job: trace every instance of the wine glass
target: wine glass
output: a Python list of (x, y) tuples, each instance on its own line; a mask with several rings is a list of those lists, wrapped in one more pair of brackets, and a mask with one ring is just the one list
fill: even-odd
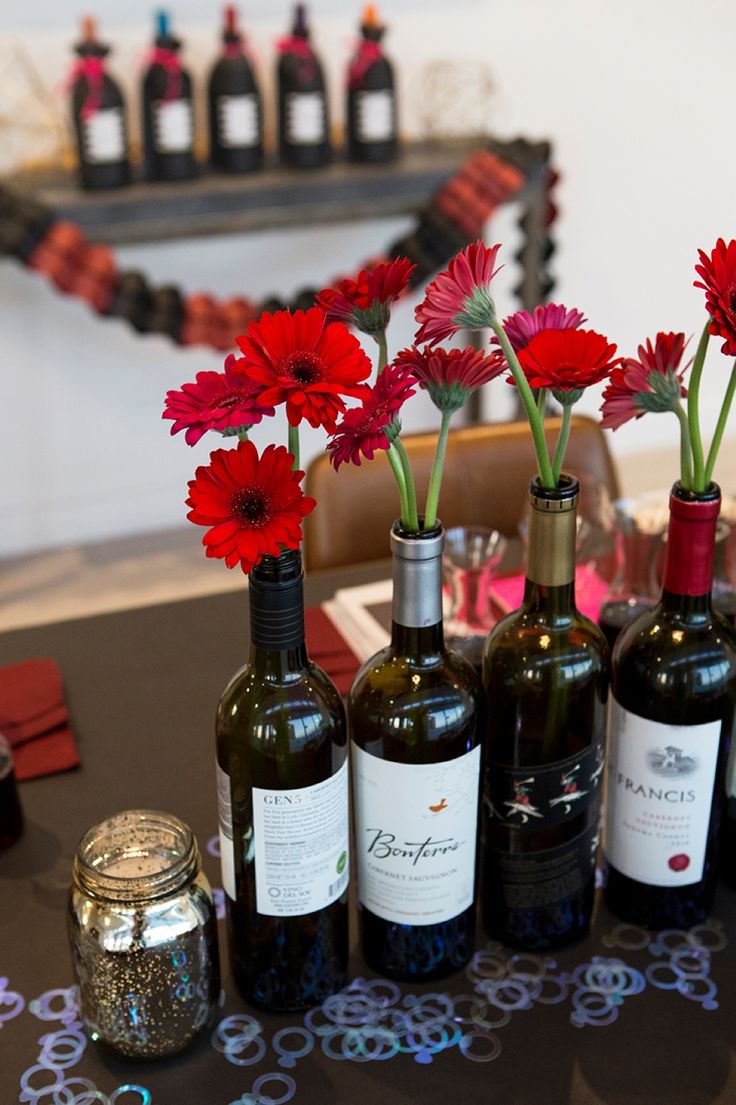
[(491, 582), (505, 553), (507, 540), (499, 531), (481, 526), (455, 526), (445, 532), (443, 559), (443, 587), (447, 608), (445, 619), (448, 643), (452, 648), (462, 652), (480, 671), (483, 643), (495, 620), (490, 595)]

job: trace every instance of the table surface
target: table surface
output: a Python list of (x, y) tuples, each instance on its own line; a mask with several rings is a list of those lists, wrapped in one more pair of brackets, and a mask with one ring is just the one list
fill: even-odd
[[(89, 1078), (106, 1096), (130, 1083), (148, 1089), (152, 1105), (231, 1105), (265, 1075), (278, 1074), (281, 1081), (260, 1081), (263, 1102), (281, 1102), (293, 1090), (295, 1105), (330, 1105), (334, 1102), (438, 1105), (463, 1094), (467, 1101), (514, 1105), (733, 1105), (736, 1095), (736, 893), (721, 886), (710, 926), (688, 936), (668, 936), (665, 948), (639, 930), (623, 930), (599, 901), (590, 938), (554, 956), (555, 962), (513, 960), (505, 951), (506, 988), (491, 988), (491, 1003), (481, 1013), (493, 1030), (466, 1023), (471, 1004), (458, 997), (473, 994), (478, 979), (464, 973), (435, 985), (403, 986), (393, 1004), (410, 1013), (414, 996), (440, 992), (455, 1000), (427, 999), (444, 1023), (382, 1061), (342, 1059), (342, 1034), (287, 1036), (273, 1049), (276, 1031), (304, 1023), (303, 1016), (272, 1017), (246, 1007), (234, 991), (223, 954), (224, 1015), (251, 1012), (263, 1026), (264, 1056), (254, 1065), (235, 1065), (205, 1037), (183, 1057), (145, 1065), (110, 1059), (91, 1044), (66, 1076)], [(37, 1019), (27, 1008), (30, 1000), (73, 983), (63, 915), (73, 854), (82, 831), (120, 808), (151, 807), (173, 811), (191, 825), (202, 846), (206, 870), (214, 886), (220, 886), (219, 862), (204, 847), (216, 832), (213, 712), (224, 683), (247, 657), (247, 597), (245, 592), (219, 595), (0, 634), (0, 664), (38, 656), (52, 656), (61, 668), (82, 762), (80, 770), (23, 784), (21, 793), (27, 824), (23, 838), (0, 857), (0, 1105), (23, 1100), (20, 1079), (36, 1063), (42, 1036), (63, 1026)], [(337, 588), (378, 579), (376, 566), (309, 578), (306, 600), (321, 603)], [(672, 959), (672, 950), (704, 944), (720, 949), (693, 968), (691, 959)], [(352, 977), (373, 977), (360, 959), (354, 923)], [(312, 1050), (290, 1066), (282, 1053), (312, 1039)], [(138, 1105), (147, 1095), (126, 1091), (114, 1097), (115, 1105)], [(7, 990), (22, 995), (27, 1007), (16, 1017)], [(595, 1023), (575, 1024), (576, 1010), (591, 1010)], [(594, 956), (621, 960), (625, 968), (593, 964)], [(37, 1071), (30, 1084), (37, 1090), (53, 1078)], [(501, 1005), (527, 1005), (505, 1016)], [(542, 985), (528, 976), (544, 972)], [(689, 982), (686, 967), (701, 976)], [(52, 1105), (52, 1094), (37, 1099)]]

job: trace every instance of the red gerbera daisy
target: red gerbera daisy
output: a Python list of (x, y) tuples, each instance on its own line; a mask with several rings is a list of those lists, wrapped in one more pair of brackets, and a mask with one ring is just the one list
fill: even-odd
[(323, 309), (328, 319), (355, 325), (361, 331), (372, 335), (384, 331), (390, 319), (390, 306), (405, 290), (416, 265), (406, 258), (399, 258), (390, 262), (380, 263), (372, 269), (362, 269), (356, 280), (346, 279), (339, 282), (336, 289), (330, 288), (323, 289), (317, 297), (317, 305)]
[(634, 418), (639, 418), (648, 411), (659, 412), (673, 410), (679, 399), (687, 394), (682, 379), (692, 360), (680, 367), (686, 343), (684, 334), (658, 332), (653, 347), (650, 340), (638, 347), (638, 360), (627, 357), (619, 368), (615, 368), (603, 393), (602, 415), (601, 426), (614, 430)]
[(569, 401), (572, 396), (564, 393), (577, 393), (607, 377), (622, 360), (614, 357), (617, 345), (609, 343), (607, 338), (597, 332), (574, 329), (540, 331), (517, 355), (531, 388), (550, 388), (560, 402)]
[[(503, 326), (512, 348), (517, 352), (526, 346), (539, 333), (546, 330), (554, 330), (577, 329), (586, 321), (581, 311), (556, 304), (538, 305), (532, 313), (525, 310), (519, 310), (504, 321)], [(492, 340), (498, 345), (498, 338), (494, 335)]]
[(453, 335), (461, 328), (480, 329), (490, 325), (495, 317), (495, 308), (489, 292), (490, 281), (499, 269), (494, 268), (499, 245), (488, 248), (480, 240), (459, 253), (449, 264), (447, 270), (439, 274), (427, 287), (424, 300), (415, 310), (415, 319), (421, 325), (415, 337), (415, 344), (433, 344)]
[(420, 384), (429, 394), (435, 406), (442, 411), (453, 412), (463, 406), (470, 393), (499, 375), (506, 367), (505, 362), (472, 347), (457, 349), (432, 348), (428, 346), (421, 350), (414, 346), (399, 352), (393, 364), (409, 369)]
[(361, 456), (372, 460), (376, 450), (386, 450), (400, 429), (396, 418), (404, 402), (414, 394), (416, 381), (407, 367), (393, 364), (386, 367), (378, 377), (376, 383), (364, 400), (362, 406), (346, 411), (327, 447), (331, 462), (337, 471), (342, 463), (348, 461), (356, 465), (361, 465)]
[(365, 386), (360, 383), (371, 373), (371, 363), (354, 336), (340, 323), (327, 323), (324, 312), (317, 307), (306, 311), (285, 311), (262, 315), (237, 341), (243, 355), (242, 363), (249, 376), (261, 386), (260, 401), (265, 407), (285, 403), (289, 424), (296, 427), (304, 418), (313, 426), (333, 431), (337, 416), (346, 409), (342, 396), (362, 397)]
[(187, 516), (194, 523), (210, 527), (202, 540), (208, 557), (223, 558), (230, 569), (240, 564), (246, 574), (266, 555), (278, 556), (282, 547), (296, 549), (302, 540), (301, 519), (314, 509), (317, 501), (303, 495), (299, 485), (304, 473), (292, 470), (293, 456), (282, 446), (268, 445), (260, 457), (254, 443), (240, 441), (235, 449), (218, 449), (211, 454), (209, 465), (197, 467), (194, 480), (188, 482), (189, 495), (185, 503), (192, 508)]
[(712, 319), (709, 329), (710, 333), (725, 339), (722, 349), (722, 353), (736, 357), (736, 240), (731, 240), (728, 244), (720, 237), (709, 257), (703, 250), (699, 250), (700, 265), (695, 266), (696, 272), (703, 278), (703, 282), (697, 280), (693, 285), (706, 291), (706, 307)]
[(209, 429), (225, 434), (234, 433), (242, 427), (259, 423), (265, 415), (274, 415), (274, 408), (264, 406), (258, 399), (261, 387), (237, 370), (238, 361), (231, 353), (225, 361), (224, 372), (204, 371), (197, 374), (194, 383), (186, 383), (178, 390), (169, 390), (166, 395), (165, 408), (161, 418), (173, 420), (171, 435), (186, 429), (185, 440), (189, 446), (194, 446)]

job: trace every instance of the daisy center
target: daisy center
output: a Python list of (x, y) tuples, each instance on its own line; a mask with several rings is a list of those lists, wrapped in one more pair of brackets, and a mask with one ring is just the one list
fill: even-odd
[(728, 289), (727, 296), (727, 301), (729, 305), (729, 313), (732, 318), (736, 318), (736, 284), (731, 284)]
[(213, 409), (230, 408), (237, 406), (246, 395), (246, 391), (235, 391), (218, 397), (213, 397), (208, 404), (208, 409)]
[(231, 500), (230, 507), (232, 515), (235, 519), (247, 528), (259, 528), (266, 524), (270, 518), (271, 499), (263, 488), (257, 486), (243, 488), (234, 494)]
[(300, 385), (310, 385), (321, 378), (321, 360), (314, 352), (304, 351), (298, 351), (290, 354), (286, 357), (282, 367), (284, 373)]

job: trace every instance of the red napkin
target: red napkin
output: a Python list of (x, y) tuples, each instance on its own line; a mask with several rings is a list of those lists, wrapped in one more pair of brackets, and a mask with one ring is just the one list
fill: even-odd
[(8, 739), (13, 749), (17, 780), (25, 780), (64, 771), (78, 766), (80, 762), (69, 720), (59, 668), (52, 659), (39, 658), (0, 668), (0, 730)]
[(305, 626), (308, 649), (311, 659), (327, 673), (333, 681), (340, 694), (347, 694), (360, 664), (358, 659), (351, 650), (329, 617), (321, 607), (310, 607), (305, 610)]
[[(577, 566), (575, 579), (577, 608), (592, 621), (597, 621), (600, 606), (609, 586), (592, 568), (586, 565)], [(518, 608), (523, 598), (525, 578), (523, 574), (495, 578), (491, 585), (491, 599), (502, 615)]]

